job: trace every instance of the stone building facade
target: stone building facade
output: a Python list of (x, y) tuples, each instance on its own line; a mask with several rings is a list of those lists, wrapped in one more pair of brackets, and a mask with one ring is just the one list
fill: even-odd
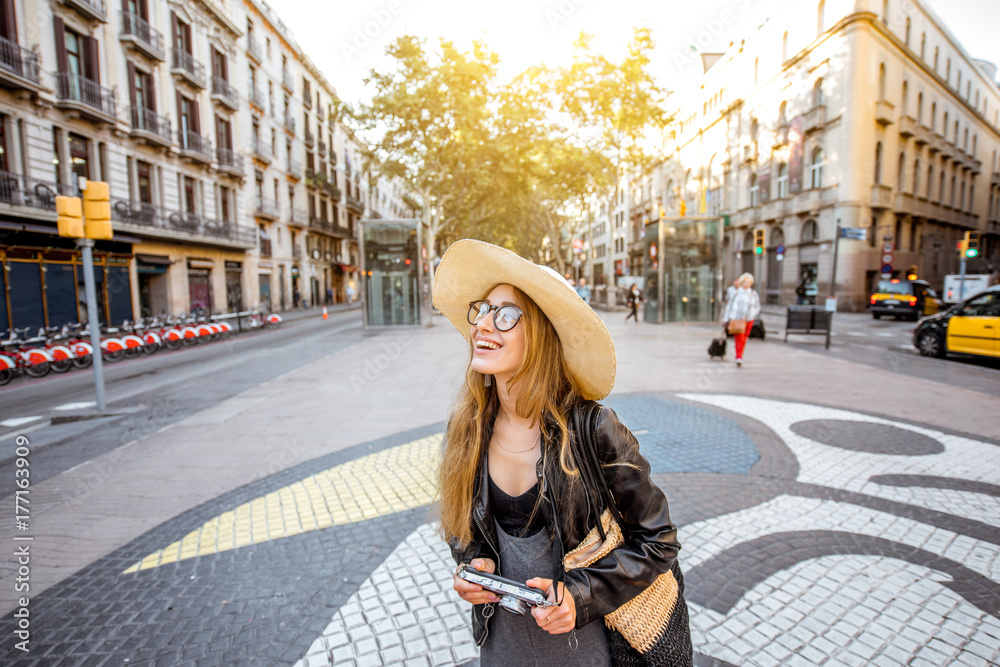
[(344, 300), (348, 283), (357, 280), (356, 220), (370, 213), (407, 214), (402, 184), (373, 184), (365, 174), (361, 144), (331, 118), (335, 91), (270, 7), (256, 0), (127, 0), (116, 6), (101, 0), (5, 0), (0, 32), (0, 258), (3, 268), (0, 328), (62, 324), (84, 318), (82, 266), (74, 243), (55, 234), (54, 196), (77, 193), (78, 177), (110, 181), (115, 239), (95, 246), (101, 319), (114, 323), (150, 314), (184, 312), (199, 307), (215, 314), (257, 307), (280, 310), (300, 305)]
[[(881, 275), (885, 244), (892, 244), (892, 277), (905, 276), (914, 265), (919, 276), (940, 289), (944, 276), (958, 270), (956, 244), (968, 229), (983, 233), (986, 250), (969, 270), (986, 272), (1000, 260), (1000, 96), (993, 67), (970, 56), (935, 15), (919, 0), (829, 0), (796, 4), (796, 11), (768, 18), (757, 31), (722, 54), (703, 55), (705, 73), (697, 91), (678, 91), (679, 111), (662, 163), (629, 183), (630, 261), (642, 263), (639, 236), (644, 221), (667, 215), (723, 214), (730, 220), (724, 242), (724, 283), (746, 270), (755, 274), (764, 300), (782, 304), (821, 300), (830, 293), (836, 226), (867, 228), (867, 241), (840, 241), (836, 288), (840, 309), (863, 310), (874, 281)], [(763, 256), (752, 255), (754, 229), (764, 229), (767, 249)]]

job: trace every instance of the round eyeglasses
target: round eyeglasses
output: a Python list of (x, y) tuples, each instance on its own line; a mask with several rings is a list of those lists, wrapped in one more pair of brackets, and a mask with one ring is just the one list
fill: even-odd
[(467, 318), (468, 322), (473, 325), (477, 324), (492, 311), (496, 311), (493, 320), (495, 329), (502, 332), (510, 331), (519, 321), (523, 313), (520, 309), (513, 305), (493, 306), (484, 300), (470, 302)]

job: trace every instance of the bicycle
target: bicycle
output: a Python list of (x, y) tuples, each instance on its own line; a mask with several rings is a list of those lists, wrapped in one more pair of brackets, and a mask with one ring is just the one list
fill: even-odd
[(51, 370), (51, 365), (54, 360), (51, 354), (43, 348), (28, 346), (34, 344), (44, 343), (46, 339), (44, 336), (27, 339), (21, 337), (30, 331), (31, 327), (8, 329), (4, 337), (11, 336), (5, 340), (0, 341), (0, 346), (4, 349), (0, 353), (5, 359), (0, 379), (0, 385), (7, 384), (12, 378), (15, 373), (23, 373), (35, 378), (45, 377)]

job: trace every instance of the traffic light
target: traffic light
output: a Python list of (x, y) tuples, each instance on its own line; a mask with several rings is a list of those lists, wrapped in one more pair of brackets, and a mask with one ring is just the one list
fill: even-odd
[(973, 231), (966, 231), (964, 238), (964, 254), (966, 258), (974, 258), (978, 256), (980, 243), (980, 233)]
[(907, 278), (912, 281), (918, 279), (918, 269), (917, 265), (911, 265), (908, 271)]
[(56, 196), (57, 226), (59, 236), (74, 238), (84, 238), (84, 229), (82, 216), (81, 199), (78, 197), (64, 196)]
[(83, 193), (83, 210), (85, 218), (85, 229), (87, 238), (98, 240), (110, 240), (113, 236), (111, 221), (110, 196), (110, 191), (108, 182), (88, 181)]
[(765, 229), (754, 229), (754, 255), (763, 255), (765, 246)]

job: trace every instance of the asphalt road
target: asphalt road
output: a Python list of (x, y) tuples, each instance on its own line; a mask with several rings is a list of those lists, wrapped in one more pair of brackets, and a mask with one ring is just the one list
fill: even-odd
[[(360, 309), (332, 313), (327, 321), (318, 316), (283, 322), (280, 328), (233, 336), (227, 340), (104, 365), (107, 408), (130, 413), (123, 417), (81, 421), (56, 427), (48, 426), (48, 419), (62, 413), (57, 408), (73, 403), (94, 401), (93, 372), (76, 370), (35, 380), (19, 378), (0, 390), (0, 421), (14, 418), (41, 417), (39, 424), (55, 444), (32, 454), (32, 478), (37, 482), (176, 422), (249, 389), (356, 343), (363, 335)], [(10, 462), (0, 464), (0, 496), (11, 492), (14, 474), (5, 474)], [(12, 428), (0, 436), (1, 460), (6, 459)], [(20, 434), (31, 430), (31, 426), (17, 429)], [(61, 428), (67, 437), (58, 437)]]

